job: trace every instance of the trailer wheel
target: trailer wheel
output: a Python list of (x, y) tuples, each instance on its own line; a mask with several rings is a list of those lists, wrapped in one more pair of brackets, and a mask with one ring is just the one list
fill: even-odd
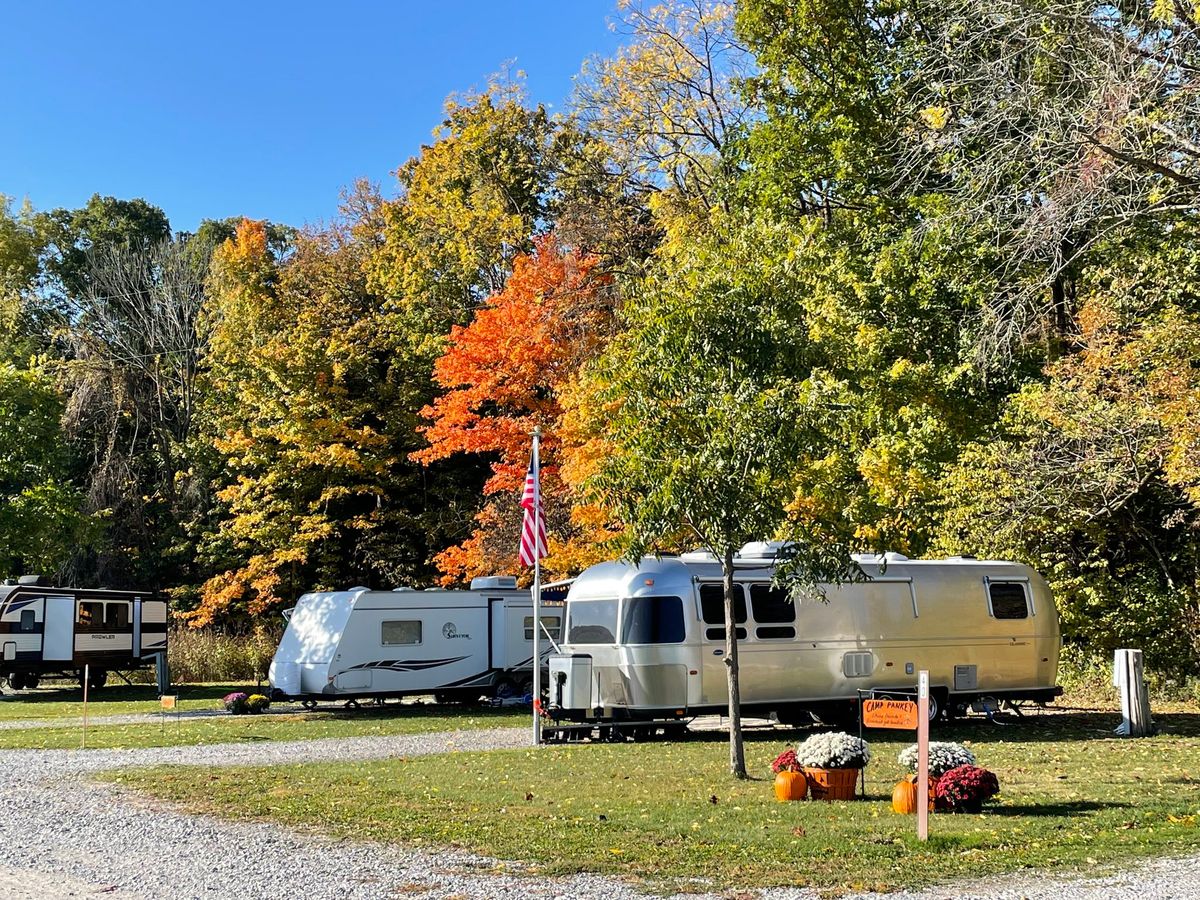
[(31, 673), (27, 673), (25, 679), (25, 689), (35, 689), (39, 686), (40, 680), (37, 674)]
[(8, 684), (12, 690), (17, 691), (24, 689), (26, 683), (24, 673), (16, 672), (9, 675), (8, 680)]
[[(93, 690), (97, 690), (103, 688), (107, 682), (108, 674), (106, 670), (94, 670), (89, 672), (88, 683), (88, 687)], [(79, 681), (82, 688), (84, 679), (84, 672), (80, 669), (79, 676)]]

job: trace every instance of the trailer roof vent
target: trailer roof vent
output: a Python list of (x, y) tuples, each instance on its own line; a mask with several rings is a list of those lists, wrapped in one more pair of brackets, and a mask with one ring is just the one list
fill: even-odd
[(878, 563), (884, 559), (880, 554), (872, 553), (851, 553), (851, 559), (858, 563)]
[(717, 558), (714, 554), (706, 550), (697, 549), (697, 550), (688, 551), (681, 554), (679, 558), (685, 562), (716, 562)]
[(31, 585), (36, 586), (42, 584), (42, 576), (37, 574), (27, 575), (19, 576), (17, 580), (17, 585)]
[(781, 541), (758, 541), (745, 544), (739, 552), (738, 556), (744, 559), (776, 559), (787, 545)]
[(393, 588), (391, 592), (401, 592), (414, 590), (413, 586), (407, 585), (401, 585)]
[(897, 562), (909, 560), (909, 557), (903, 554), (895, 552), (887, 552), (884, 557), (887, 562)]
[(977, 560), (978, 557), (968, 554), (960, 554), (947, 557), (947, 561), (958, 560)]
[(496, 576), (486, 576), (473, 578), (470, 584), (471, 590), (515, 590), (517, 586), (516, 576), (502, 575)]

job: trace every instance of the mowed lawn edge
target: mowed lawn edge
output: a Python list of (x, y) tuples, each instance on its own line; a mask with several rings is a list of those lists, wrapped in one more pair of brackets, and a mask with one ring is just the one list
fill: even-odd
[(774, 755), (805, 734), (752, 734), (746, 749), (755, 780), (739, 782), (726, 775), (727, 746), (719, 734), (676, 743), (571, 745), (485, 752), (456, 751), (448, 754), (368, 762), (212, 769), (160, 768), (108, 773), (106, 779), (197, 812), (319, 829), (335, 836), (429, 848), (458, 848), (525, 865), (531, 874), (599, 873), (620, 876), (655, 890), (809, 885), (827, 892), (918, 887), (940, 881), (1036, 869), (1093, 872), (1143, 857), (1189, 854), (1200, 848), (1200, 711), (1160, 715), (1161, 735), (1136, 741), (1111, 737), (1114, 715), (1054, 714), (1009, 727), (975, 721), (939, 731), (935, 738), (965, 741), (1001, 779), (1002, 795), (981, 815), (935, 815), (928, 844), (915, 841), (915, 819), (890, 810), (890, 788), (903, 775), (895, 756), (911, 739), (900, 732), (870, 732), (873, 759), (868, 771), (868, 801), (778, 804), (773, 798), (768, 764)]

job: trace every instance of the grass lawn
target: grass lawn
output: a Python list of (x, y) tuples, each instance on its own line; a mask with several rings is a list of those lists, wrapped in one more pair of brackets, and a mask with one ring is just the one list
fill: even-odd
[[(306, 713), (251, 716), (175, 717), (169, 712), (163, 722), (156, 716), (145, 723), (88, 725), (87, 748), (95, 749), (190, 745), (206, 743), (278, 741), (313, 738), (401, 734), (447, 730), (526, 725), (528, 712), (459, 707), (441, 707), (393, 702), (383, 707), (346, 711), (338, 707)], [(78, 689), (43, 689), (9, 696), (0, 701), (0, 722), (38, 721), (37, 727), (0, 729), (0, 749), (45, 748), (79, 748), (81, 735), (82, 695)], [(89, 716), (160, 713), (161, 707), (154, 686), (108, 687), (88, 698)], [(179, 710), (219, 710), (221, 697), (234, 690), (253, 690), (227, 684), (179, 687)]]
[[(82, 690), (76, 686), (49, 686), (30, 691), (6, 694), (0, 698), (0, 722), (70, 717), (77, 718), (82, 716)], [(156, 686), (152, 685), (110, 685), (98, 690), (89, 691), (88, 712), (90, 716), (120, 715), (157, 712), (161, 709)], [(236, 690), (255, 692), (253, 688), (232, 684), (205, 684), (178, 686), (178, 709), (215, 709), (224, 695)]]
[(1159, 715), (1162, 735), (1135, 741), (1110, 736), (1119, 716), (1060, 712), (1005, 726), (973, 721), (935, 732), (935, 739), (968, 741), (984, 766), (999, 774), (1003, 791), (982, 816), (938, 814), (931, 821), (931, 841), (922, 847), (915, 839), (915, 818), (891, 812), (890, 787), (903, 774), (894, 760), (909, 738), (902, 732), (869, 732), (873, 752), (866, 802), (780, 804), (773, 800), (768, 763), (789, 742), (787, 733), (748, 734), (747, 761), (757, 780), (738, 783), (725, 774), (727, 743), (719, 733), (674, 743), (577, 745), (366, 762), (253, 768), (140, 770), (105, 776), (138, 790), (216, 815), (315, 826), (336, 835), (417, 845), (462, 847), (504, 860), (530, 861), (535, 872), (566, 873), (585, 871), (618, 874), (656, 889), (695, 886), (697, 876), (717, 888), (808, 884), (828, 890), (917, 886), (945, 878), (993, 874), (1031, 867), (1090, 869), (1140, 856), (1179, 854), (1200, 848), (1200, 711)]

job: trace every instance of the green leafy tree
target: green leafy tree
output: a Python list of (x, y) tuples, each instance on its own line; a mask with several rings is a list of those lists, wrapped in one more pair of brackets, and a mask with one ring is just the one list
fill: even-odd
[(824, 419), (830, 414), (823, 385), (812, 377), (813, 347), (806, 333), (807, 317), (787, 277), (787, 256), (793, 242), (785, 228), (758, 223), (728, 223), (716, 218), (705, 238), (678, 243), (660, 270), (638, 287), (626, 310), (628, 330), (614, 341), (593, 375), (606, 420), (598, 425), (611, 450), (591, 486), (626, 525), (627, 558), (637, 560), (647, 553), (698, 545), (720, 560), (724, 581), (727, 674), (730, 723), (730, 770), (736, 777), (747, 777), (741, 733), (738, 651), (733, 602), (734, 557), (746, 542), (773, 536), (793, 541), (787, 569), (794, 584), (848, 578), (854, 568), (835, 525), (789, 516), (803, 462), (827, 454)]
[(31, 573), (50, 574), (61, 570), (80, 545), (86, 545), (94, 536), (94, 521), (81, 511), (82, 497), (72, 483), (69, 451), (60, 426), (63, 405), (49, 378), (41, 373), (0, 364), (0, 577)]

